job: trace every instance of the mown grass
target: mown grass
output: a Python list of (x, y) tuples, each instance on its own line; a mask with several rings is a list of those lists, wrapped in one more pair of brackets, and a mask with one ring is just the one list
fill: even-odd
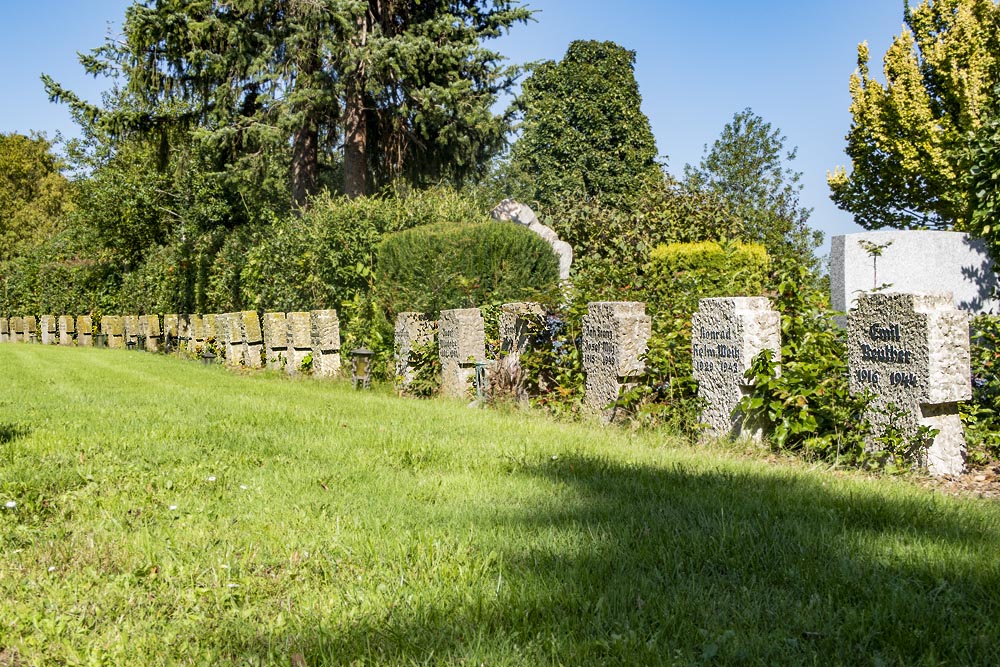
[(550, 422), (539, 417), (468, 409), (459, 403), (400, 400), (387, 392), (353, 393), (347, 384), (295, 380), (268, 374), (249, 376), (145, 353), (0, 345), (0, 665), (287, 665), (294, 654), (308, 665), (390, 665), (999, 664), (1000, 653), (1000, 504), (954, 499), (893, 479), (877, 480), (755, 460), (717, 448), (693, 447), (666, 437)]

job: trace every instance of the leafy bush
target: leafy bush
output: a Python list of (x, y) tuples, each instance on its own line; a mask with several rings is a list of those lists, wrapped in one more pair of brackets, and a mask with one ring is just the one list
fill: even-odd
[(390, 315), (405, 311), (436, 313), (442, 309), (480, 306), (485, 304), (529, 300), (549, 300), (558, 283), (558, 259), (543, 239), (519, 225), (502, 223), (472, 224), (441, 223), (408, 230), (387, 236), (379, 246), (376, 283), (382, 304)]
[(775, 301), (777, 310), (781, 313), (782, 355), (780, 376), (776, 374), (774, 362), (768, 350), (755, 357), (747, 374), (753, 386), (752, 392), (741, 401), (739, 409), (747, 419), (771, 429), (771, 442), (779, 449), (802, 451), (808, 455), (832, 461), (861, 462), (864, 458), (864, 441), (868, 426), (862, 417), (868, 400), (863, 396), (851, 396), (848, 387), (846, 332), (835, 325), (826, 290), (816, 286), (807, 268), (787, 261), (778, 268), (779, 283)]
[(1000, 458), (1000, 372), (1000, 317), (993, 315), (979, 315), (971, 323), (972, 340), (971, 353), (972, 387), (972, 400), (961, 404), (960, 411), (965, 428), (968, 447), (968, 461), (973, 464), (983, 464)]

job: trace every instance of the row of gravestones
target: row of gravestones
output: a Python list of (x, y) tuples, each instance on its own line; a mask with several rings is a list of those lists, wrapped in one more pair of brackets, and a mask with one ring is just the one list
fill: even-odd
[[(848, 317), (848, 362), (851, 392), (869, 391), (873, 396), (867, 417), (874, 427), (869, 446), (876, 448), (889, 432), (907, 440), (929, 438), (924, 463), (933, 474), (958, 474), (964, 469), (965, 444), (957, 403), (971, 397), (968, 315), (953, 306), (951, 295), (863, 293)], [(283, 368), (292, 373), (310, 363), (314, 375), (333, 376), (341, 370), (339, 322), (334, 310), (265, 314), (262, 321), (254, 311), (200, 316), (164, 315), (162, 329), (158, 316), (102, 316), (99, 327), (108, 347), (142, 346), (151, 351), (166, 345), (198, 353), (212, 342), (230, 366)], [(768, 348), (780, 363), (780, 318), (763, 296), (702, 299), (692, 321), (692, 368), (705, 406), (701, 417), (711, 435), (760, 435), (746, 431), (735, 407), (750, 389), (744, 376), (753, 357)], [(583, 363), (586, 376), (585, 404), (596, 410), (604, 410), (641, 377), (652, 323), (641, 302), (598, 302), (589, 304), (582, 331)], [(442, 376), (442, 394), (464, 398), (478, 367), (487, 366), (484, 319), (479, 309), (442, 310), (436, 322), (423, 313), (399, 313), (395, 328), (396, 382), (404, 388), (415, 376), (415, 349), (437, 337)], [(35, 317), (0, 319), (0, 342), (34, 342), (85, 345), (95, 344), (90, 317), (44, 316), (36, 323)], [(503, 304), (499, 324), (502, 351), (516, 360), (528, 344), (528, 322), (544, 312), (538, 303)]]
[[(873, 427), (868, 446), (877, 450), (890, 432), (909, 443), (922, 438), (927, 445), (920, 463), (934, 474), (959, 474), (964, 470), (965, 442), (957, 403), (971, 398), (968, 313), (954, 308), (951, 295), (863, 293), (848, 318), (848, 363), (851, 393), (869, 392), (872, 398), (866, 417)], [(735, 408), (750, 389), (745, 374), (753, 358), (764, 350), (771, 350), (774, 361), (780, 363), (781, 337), (780, 317), (764, 296), (702, 299), (692, 321), (692, 364), (704, 407), (701, 418), (711, 435), (760, 437), (759, 431), (747, 429)], [(641, 302), (599, 302), (589, 304), (582, 326), (583, 363), (586, 376), (585, 403), (594, 410), (605, 410), (644, 373), (644, 358), (652, 324)], [(465, 397), (477, 366), (486, 364), (484, 321), (479, 309), (443, 310), (436, 324), (444, 395)], [(433, 340), (436, 323), (425, 314), (408, 312), (398, 314), (395, 332), (397, 382), (404, 388), (414, 377), (412, 350)], [(502, 305), (499, 324), (502, 351), (515, 358), (527, 347), (527, 319), (543, 313), (539, 304), (518, 303)]]
[(96, 329), (90, 316), (53, 316), (0, 318), (0, 342), (17, 342), (85, 346), (101, 345), (110, 348), (139, 348), (149, 351), (167, 351), (178, 350), (199, 354), (212, 348), (226, 365), (235, 366), (279, 368), (292, 373), (307, 367), (317, 376), (335, 376), (341, 368), (339, 319), (335, 310), (316, 310), (307, 312), (265, 313), (262, 321), (255, 311), (199, 315), (163, 315), (162, 322), (158, 315), (102, 316)]

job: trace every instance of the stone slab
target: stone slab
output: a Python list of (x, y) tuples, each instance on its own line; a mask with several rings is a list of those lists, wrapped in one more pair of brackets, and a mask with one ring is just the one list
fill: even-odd
[(75, 321), (73, 317), (68, 315), (58, 316), (57, 322), (58, 338), (59, 345), (70, 346), (74, 344), (75, 325)]
[[(970, 313), (999, 312), (1000, 305), (992, 296), (999, 285), (983, 241), (960, 232), (920, 230), (893, 230), (834, 236), (831, 240), (831, 305), (836, 310), (845, 312), (856, 306), (858, 294), (883, 286), (885, 291), (920, 293), (952, 293), (955, 306)], [(865, 243), (887, 246), (881, 250), (882, 255), (874, 259), (865, 248)]]
[(39, 318), (39, 330), (41, 343), (44, 345), (53, 345), (58, 343), (58, 338), (57, 321), (55, 315), (44, 315)]
[(594, 410), (605, 411), (605, 418), (613, 418), (613, 412), (608, 411), (609, 406), (619, 398), (621, 392), (633, 384), (636, 378), (644, 374), (645, 368), (643, 360), (651, 332), (651, 319), (645, 312), (645, 304), (641, 302), (593, 302), (588, 304), (588, 312), (582, 319), (583, 364), (586, 375), (586, 383), (584, 404)]
[(76, 342), (78, 346), (85, 347), (89, 347), (93, 346), (93, 321), (91, 315), (81, 315), (76, 317)]
[(339, 319), (336, 310), (327, 309), (310, 311), (311, 319), (311, 331), (313, 355), (313, 374), (322, 377), (336, 377), (341, 371), (341, 349)]
[(485, 325), (480, 309), (476, 308), (441, 310), (438, 325), (439, 357), (441, 363), (442, 381), (441, 391), (444, 396), (459, 398), (465, 397), (475, 376), (475, 364), (486, 362), (485, 341)]
[(410, 354), (414, 348), (428, 344), (434, 340), (437, 324), (429, 314), (415, 312), (402, 312), (397, 314), (394, 335), (395, 381), (397, 388), (401, 390), (406, 388), (414, 379), (415, 370), (410, 361)]
[(105, 315), (101, 317), (100, 325), (102, 334), (106, 334), (107, 338), (107, 347), (111, 349), (120, 349), (125, 347), (125, 329), (124, 318), (120, 316)]
[(9, 322), (8, 318), (4, 317), (0, 317), (0, 343), (6, 343), (10, 342), (10, 335)]
[(311, 358), (312, 352), (312, 340), (311, 317), (309, 312), (291, 312), (286, 314), (286, 320), (288, 328), (288, 362), (285, 369), (293, 374), (300, 372), (307, 358)]
[(868, 447), (876, 451), (879, 446), (875, 439), (883, 434), (890, 425), (911, 441), (917, 438), (920, 425), (940, 430), (926, 448), (926, 456), (914, 462), (926, 466), (932, 474), (958, 474), (963, 472), (966, 446), (957, 403), (971, 398), (968, 312), (954, 307), (954, 296), (949, 293), (875, 293), (860, 295), (856, 307), (848, 314), (848, 362), (852, 394), (868, 390), (874, 397), (866, 415), (874, 427)]
[(692, 361), (693, 375), (699, 385), (698, 394), (705, 404), (700, 420), (707, 425), (707, 434), (719, 437), (747, 436), (759, 439), (763, 432), (753, 425), (744, 424), (740, 415), (732, 415), (739, 402), (751, 390), (743, 374), (749, 369), (752, 359), (765, 349), (772, 350), (772, 359), (779, 364), (781, 360), (780, 314), (772, 309), (767, 297), (726, 297), (701, 299), (698, 311), (692, 316)]
[(286, 315), (282, 313), (268, 312), (263, 315), (263, 335), (267, 368), (280, 370), (284, 368), (288, 360), (288, 325)]

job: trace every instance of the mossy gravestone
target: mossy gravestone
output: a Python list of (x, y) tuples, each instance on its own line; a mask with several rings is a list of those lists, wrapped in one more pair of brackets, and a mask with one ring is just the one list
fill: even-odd
[(35, 316), (27, 316), (22, 319), (22, 334), (24, 342), (33, 343), (38, 343), (37, 330), (37, 322)]
[(263, 335), (260, 321), (256, 311), (241, 311), (240, 318), (241, 335), (243, 340), (243, 357), (245, 365), (250, 368), (260, 368), (262, 364), (263, 344)]
[(42, 345), (51, 345), (58, 343), (56, 320), (55, 316), (51, 315), (44, 315), (40, 317), (39, 324)]
[(310, 310), (311, 320), (312, 351), (313, 359), (313, 374), (322, 377), (334, 377), (339, 374), (341, 365), (339, 321), (336, 310)]
[(125, 347), (124, 336), (124, 322), (122, 317), (107, 315), (101, 317), (101, 333), (107, 335), (107, 347), (111, 349), (121, 348)]
[(87, 347), (93, 346), (93, 324), (92, 317), (88, 315), (81, 315), (76, 318), (76, 330), (77, 334), (76, 339), (77, 345)]
[(286, 315), (288, 327), (289, 351), (289, 361), (287, 367), (288, 372), (293, 374), (300, 371), (311, 369), (311, 364), (306, 365), (306, 361), (312, 358), (312, 343), (311, 316), (309, 312), (291, 312)]
[[(621, 392), (633, 386), (635, 379), (645, 373), (645, 367), (642, 358), (646, 352), (651, 330), (651, 319), (645, 312), (645, 304), (640, 302), (594, 302), (588, 304), (588, 313), (582, 319), (583, 365), (586, 375), (584, 404), (594, 410), (605, 410), (619, 398)], [(613, 417), (613, 412), (606, 412), (605, 417), (609, 419)]]
[(416, 312), (402, 312), (397, 314), (394, 333), (395, 371), (395, 380), (397, 389), (405, 390), (415, 378), (416, 370), (414, 360), (410, 357), (414, 349), (426, 345), (434, 340), (436, 323), (428, 314)]
[(285, 313), (278, 313), (270, 312), (263, 315), (263, 335), (267, 368), (281, 370), (288, 361), (288, 326)]
[(765, 349), (771, 349), (775, 362), (780, 362), (780, 315), (772, 309), (767, 297), (725, 297), (700, 299), (698, 311), (692, 317), (692, 373), (698, 384), (698, 394), (705, 404), (700, 421), (707, 426), (707, 434), (719, 437), (733, 437), (742, 435), (758, 438), (762, 435), (755, 426), (744, 424), (741, 416), (733, 414), (737, 405), (750, 388), (744, 376), (753, 358)]
[(23, 333), (23, 324), (22, 317), (18, 316), (14, 316), (9, 319), (10, 342), (15, 343), (20, 342), (24, 342)]
[(10, 342), (9, 322), (7, 318), (3, 317), (4, 318), (0, 318), (0, 343), (5, 343)]
[(63, 315), (58, 318), (58, 341), (60, 345), (69, 346), (73, 344), (74, 340), (75, 326), (75, 322), (73, 316)]
[[(893, 446), (915, 451), (912, 462), (927, 467), (932, 474), (959, 474), (963, 472), (966, 445), (957, 402), (971, 399), (968, 314), (954, 307), (952, 294), (869, 293), (859, 295), (856, 308), (848, 313), (848, 361), (851, 393), (868, 391), (874, 396), (866, 414), (873, 427), (868, 446), (871, 451)], [(938, 431), (932, 436), (921, 427)]]

